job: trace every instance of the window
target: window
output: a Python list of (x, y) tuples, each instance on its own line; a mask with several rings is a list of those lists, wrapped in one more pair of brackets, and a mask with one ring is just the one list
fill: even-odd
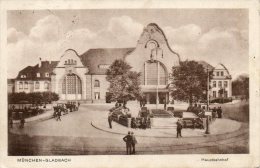
[(19, 89), (23, 89), (23, 82), (19, 82)]
[(222, 88), (222, 81), (218, 81), (218, 87), (221, 88)]
[(37, 77), (40, 77), (40, 73), (37, 73)]
[(228, 85), (228, 81), (224, 81), (224, 86), (226, 89)]
[(81, 94), (82, 92), (82, 86), (80, 78), (76, 75), (74, 74), (70, 74), (72, 75), (68, 75), (64, 77), (62, 85), (62, 94), (76, 94), (76, 90), (77, 90), (77, 94)]
[(216, 91), (213, 91), (213, 98), (216, 98)]
[(216, 72), (217, 76), (219, 76), (219, 72)]
[[(145, 81), (147, 85), (157, 85), (157, 84), (161, 85), (165, 85), (167, 84), (168, 76), (167, 72), (164, 67), (162, 63), (156, 62), (146, 62), (144, 66), (143, 71), (141, 73), (141, 79), (142, 84), (145, 84)], [(158, 80), (158, 75), (159, 77), (159, 83)]]
[(228, 96), (228, 92), (226, 91), (224, 91), (224, 97), (227, 98)]
[(224, 72), (222, 70), (221, 72), (221, 76), (224, 76)]
[(217, 87), (216, 86), (216, 81), (213, 81), (213, 88)]
[(100, 98), (100, 93), (99, 92), (95, 92), (94, 94), (95, 100), (99, 100)]
[(100, 87), (100, 83), (99, 80), (95, 80), (94, 85), (94, 87)]
[(49, 83), (47, 82), (44, 83), (44, 87), (47, 91), (49, 88)]
[(49, 73), (45, 73), (45, 77), (49, 77)]
[(28, 89), (28, 82), (24, 82), (24, 89)]
[(101, 69), (108, 69), (110, 65), (111, 64), (101, 64), (97, 66)]
[(35, 89), (40, 89), (40, 84), (37, 80), (37, 82), (35, 82)]
[(21, 78), (26, 78), (26, 75), (21, 75)]

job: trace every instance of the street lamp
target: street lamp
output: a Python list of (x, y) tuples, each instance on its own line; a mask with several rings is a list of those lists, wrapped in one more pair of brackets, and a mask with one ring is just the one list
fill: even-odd
[(209, 70), (207, 65), (207, 110), (209, 110)]

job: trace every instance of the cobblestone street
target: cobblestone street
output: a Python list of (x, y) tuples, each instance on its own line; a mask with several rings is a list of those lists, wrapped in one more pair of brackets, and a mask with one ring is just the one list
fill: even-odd
[[(17, 125), (9, 132), (9, 155), (55, 155), (100, 154), (125, 154), (125, 145), (122, 139), (129, 129), (113, 122), (114, 128), (108, 131), (107, 119), (104, 117), (107, 116), (107, 110), (113, 105), (82, 105), (79, 111), (70, 113), (67, 115), (62, 116), (62, 121), (56, 121), (54, 118), (43, 121), (28, 123), (26, 124), (24, 129), (17, 128)], [(213, 134), (205, 136), (203, 130), (184, 129), (183, 132), (184, 137), (178, 139), (176, 138), (175, 129), (165, 129), (163, 135), (170, 134), (169, 136), (162, 136), (161, 130), (152, 129), (142, 130), (134, 130), (138, 141), (137, 147), (137, 154), (170, 154), (193, 153), (217, 153), (219, 152), (232, 153), (236, 152), (235, 146), (242, 146), (244, 150), (239, 152), (244, 153), (248, 152), (248, 126), (237, 122), (231, 121), (229, 125), (228, 129), (230, 132), (221, 132), (216, 128), (226, 127), (229, 121), (225, 119), (213, 122), (211, 130)], [(101, 128), (92, 125), (93, 121), (105, 122)]]

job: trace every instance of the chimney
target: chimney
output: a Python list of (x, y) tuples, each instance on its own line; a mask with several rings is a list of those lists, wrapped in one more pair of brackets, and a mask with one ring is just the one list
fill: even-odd
[(41, 56), (39, 59), (39, 69), (41, 66)]

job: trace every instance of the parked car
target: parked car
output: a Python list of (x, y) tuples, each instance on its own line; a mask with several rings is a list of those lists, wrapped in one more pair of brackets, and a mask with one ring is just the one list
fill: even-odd
[(182, 121), (183, 128), (203, 128), (203, 122), (201, 118), (195, 114), (191, 112), (183, 112), (183, 116)]

